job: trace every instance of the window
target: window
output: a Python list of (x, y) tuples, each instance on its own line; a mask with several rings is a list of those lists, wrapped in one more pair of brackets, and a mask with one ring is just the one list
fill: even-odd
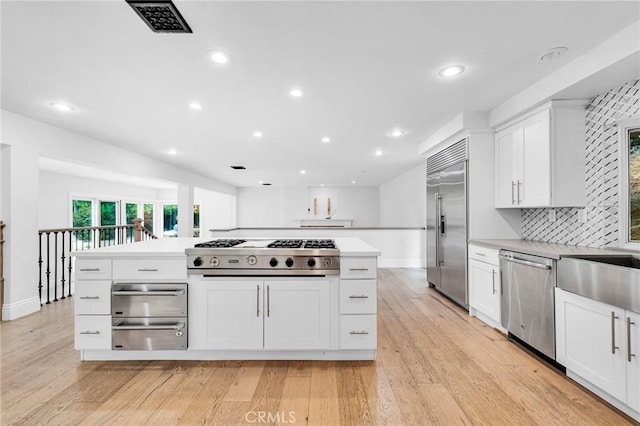
[(154, 219), (154, 206), (155, 205), (146, 203), (144, 204), (143, 205), (143, 213), (144, 227), (152, 233), (153, 233), (154, 225), (153, 221)]
[(163, 207), (163, 236), (168, 237), (177, 237), (178, 233), (178, 208), (177, 204), (164, 204)]
[(136, 203), (125, 203), (125, 223), (128, 224), (134, 224), (134, 220), (139, 217), (138, 216), (138, 204)]
[(627, 129), (628, 153), (628, 198), (629, 224), (627, 238), (628, 242), (640, 243), (640, 128)]
[(199, 237), (200, 235), (200, 207), (197, 203), (193, 208), (194, 214), (193, 222), (194, 226), (193, 236), (195, 237)]
[(100, 201), (100, 213), (99, 220), (100, 226), (104, 226), (117, 225), (117, 208), (118, 202), (112, 201)]
[(620, 196), (619, 205), (619, 245), (626, 248), (635, 249), (640, 249), (640, 116), (618, 121), (619, 159), (619, 192)]
[(93, 210), (92, 201), (88, 200), (84, 200), (74, 199), (72, 202), (72, 227), (91, 227), (92, 225)]

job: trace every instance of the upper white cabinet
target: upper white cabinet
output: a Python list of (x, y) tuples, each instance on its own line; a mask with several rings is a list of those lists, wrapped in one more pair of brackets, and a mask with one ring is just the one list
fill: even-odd
[(552, 101), (506, 123), (498, 128), (495, 137), (495, 208), (503, 208), (580, 206), (585, 204), (585, 109), (583, 101)]

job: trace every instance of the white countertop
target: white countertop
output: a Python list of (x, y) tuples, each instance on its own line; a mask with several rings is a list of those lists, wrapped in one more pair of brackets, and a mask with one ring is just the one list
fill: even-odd
[[(166, 238), (119, 245), (72, 252), (71, 256), (84, 257), (168, 257), (185, 256), (185, 248), (191, 248), (196, 244), (202, 242), (210, 241), (215, 238), (207, 237), (200, 238)], [(336, 244), (340, 250), (341, 256), (379, 256), (381, 252), (358, 238), (334, 238)], [(255, 239), (268, 240), (274, 240), (275, 238), (262, 238)], [(242, 238), (249, 240), (253, 238)]]
[(563, 257), (579, 255), (597, 255), (621, 253), (629, 254), (629, 251), (625, 251), (614, 248), (598, 248), (560, 244), (551, 243), (536, 241), (508, 239), (484, 239), (482, 240), (472, 240), (468, 243), (476, 245), (499, 249), (511, 250), (522, 253), (557, 259)]

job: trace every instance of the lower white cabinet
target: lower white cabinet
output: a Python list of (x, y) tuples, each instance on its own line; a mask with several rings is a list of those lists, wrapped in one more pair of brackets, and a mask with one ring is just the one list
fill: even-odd
[(279, 350), (324, 349), (329, 348), (330, 332), (330, 286), (328, 280), (296, 281), (229, 280), (201, 281), (190, 286), (190, 348), (203, 350), (262, 349)]
[(377, 315), (341, 315), (340, 326), (340, 349), (367, 349), (376, 348), (377, 344)]
[(497, 327), (501, 327), (501, 280), (498, 254), (498, 250), (490, 249), (469, 245), (468, 281), (469, 287), (469, 298), (470, 314), (478, 317), (492, 326)]
[(556, 361), (572, 372), (636, 411), (640, 411), (640, 315), (600, 302), (556, 288)]
[(74, 335), (75, 349), (80, 350), (111, 350), (111, 315), (75, 315), (75, 330)]

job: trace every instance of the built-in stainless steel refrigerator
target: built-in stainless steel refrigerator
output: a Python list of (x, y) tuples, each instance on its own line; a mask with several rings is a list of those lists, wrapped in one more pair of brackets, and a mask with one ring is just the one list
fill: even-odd
[(468, 294), (466, 274), (467, 266), (467, 161), (466, 140), (463, 140), (427, 159), (427, 281), (439, 291), (466, 308), (468, 307)]

